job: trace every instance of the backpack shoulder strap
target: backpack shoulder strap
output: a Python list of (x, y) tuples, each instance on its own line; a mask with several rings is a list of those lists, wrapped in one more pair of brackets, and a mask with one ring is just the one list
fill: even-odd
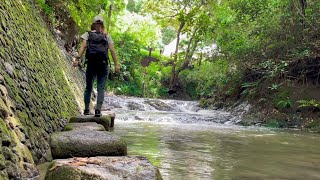
[(88, 39), (89, 41), (92, 34), (92, 32), (91, 31), (87, 31), (88, 35)]

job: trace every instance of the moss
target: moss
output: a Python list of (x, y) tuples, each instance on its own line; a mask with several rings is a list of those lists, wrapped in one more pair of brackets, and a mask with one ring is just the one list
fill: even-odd
[(5, 158), (1, 153), (0, 155), (0, 171), (4, 169), (5, 167)]
[(0, 180), (9, 180), (9, 178), (7, 172), (0, 171)]
[(69, 166), (64, 166), (58, 167), (54, 164), (56, 163), (51, 163), (53, 164), (49, 166), (48, 169), (45, 179), (46, 180), (81, 180), (81, 172)]
[(110, 130), (111, 118), (110, 116), (102, 116), (99, 124), (103, 125), (108, 132), (109, 128)]
[(74, 129), (74, 128), (71, 124), (67, 124), (64, 128), (63, 132), (64, 131), (70, 131)]
[(87, 122), (95, 122), (99, 124), (103, 125), (106, 131), (110, 130), (111, 122), (111, 116), (109, 115), (103, 115), (105, 116), (97, 117), (80, 116), (76, 117), (71, 117), (69, 121), (70, 123)]
[(163, 180), (163, 179), (160, 172), (158, 168), (157, 168), (156, 172), (157, 170), (156, 175), (156, 180)]
[(103, 178), (102, 178), (97, 175), (92, 174), (83, 172), (81, 174), (82, 179), (91, 180), (103, 180)]
[(19, 111), (18, 116), (20, 119), (27, 120), (28, 118), (28, 114), (25, 112), (20, 112)]
[(6, 124), (5, 125), (4, 119), (0, 118), (0, 129), (3, 135), (4, 134), (9, 134), (9, 131)]
[[(67, 61), (62, 54), (53, 37), (38, 13), (34, 10), (29, 1), (13, 0), (11, 1), (0, 1), (1, 10), (7, 13), (0, 17), (0, 47), (0, 59), (12, 65), (13, 70), (11, 75), (7, 70), (4, 63), (0, 62), (0, 74), (5, 78), (5, 85), (8, 91), (8, 97), (0, 98), (0, 106), (10, 111), (10, 106), (16, 107), (13, 117), (7, 119), (15, 126), (19, 125), (20, 128), (27, 137), (27, 141), (28, 147), (33, 150), (32, 154), (27, 147), (21, 143), (20, 139), (24, 139), (23, 135), (16, 136), (20, 132), (15, 132), (8, 128), (3, 119), (0, 119), (1, 141), (8, 137), (12, 143), (10, 148), (15, 150), (19, 160), (17, 173), (24, 169), (22, 165), (23, 158), (32, 163), (33, 161), (32, 156), (36, 159), (41, 159), (48, 144), (45, 139), (48, 135), (46, 131), (50, 132), (55, 131), (64, 123), (63, 119), (77, 114), (79, 110), (79, 104), (74, 101), (75, 97), (82, 97), (83, 86), (80, 73), (69, 67)], [(13, 19), (15, 20), (7, 24), (7, 19)], [(10, 29), (8, 34), (2, 27)], [(1, 150), (0, 157), (3, 155)]]

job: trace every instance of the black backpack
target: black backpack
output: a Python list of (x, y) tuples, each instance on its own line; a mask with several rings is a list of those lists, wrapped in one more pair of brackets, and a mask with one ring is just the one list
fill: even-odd
[(94, 32), (88, 31), (89, 36), (88, 36), (86, 52), (86, 58), (88, 61), (92, 61), (90, 60), (93, 59), (101, 60), (107, 62), (108, 58), (107, 54), (108, 50), (108, 43), (106, 35), (104, 33)]

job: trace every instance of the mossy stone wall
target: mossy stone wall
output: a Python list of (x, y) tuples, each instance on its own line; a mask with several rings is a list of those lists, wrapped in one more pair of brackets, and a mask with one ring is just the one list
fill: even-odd
[(41, 161), (50, 160), (50, 148), (48, 143), (49, 135), (53, 132), (61, 129), (65, 124), (68, 118), (79, 113), (82, 106), (82, 94), (84, 86), (83, 76), (81, 72), (71, 66), (71, 60), (66, 55), (44, 23), (40, 15), (29, 0), (1, 0), (0, 3), (0, 179), (23, 179), (36, 177), (38, 174), (34, 164)]

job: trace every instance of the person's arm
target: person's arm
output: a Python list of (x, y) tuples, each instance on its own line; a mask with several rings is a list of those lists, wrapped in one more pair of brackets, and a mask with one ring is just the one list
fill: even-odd
[(113, 43), (110, 43), (109, 41), (108, 45), (108, 49), (109, 47), (112, 57), (112, 58), (114, 62), (115, 69), (115, 73), (120, 73), (120, 64), (119, 66), (116, 53)]
[(87, 41), (85, 40), (83, 40), (81, 46), (79, 50), (78, 56), (77, 56), (75, 61), (73, 61), (73, 66), (79, 66), (81, 57), (83, 54), (87, 46)]
[(80, 57), (83, 55), (85, 48), (86, 50), (87, 44), (87, 40), (83, 40), (81, 46), (79, 50), (78, 56)]

